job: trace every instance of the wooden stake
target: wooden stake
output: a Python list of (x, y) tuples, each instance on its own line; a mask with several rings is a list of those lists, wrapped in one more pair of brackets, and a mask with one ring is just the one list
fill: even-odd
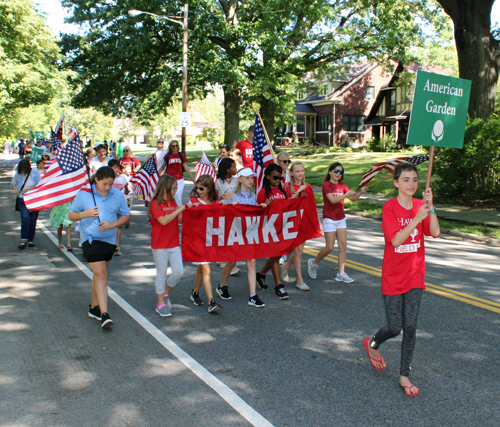
[(426, 183), (425, 188), (426, 189), (430, 188), (431, 179), (432, 175), (433, 163), (435, 151), (435, 146), (431, 146), (431, 148), (429, 156), (429, 166), (428, 170)]
[(379, 183), (389, 179), (393, 177), (393, 175), (390, 175), (385, 178), (381, 180), (367, 186), (367, 188), (369, 188)]

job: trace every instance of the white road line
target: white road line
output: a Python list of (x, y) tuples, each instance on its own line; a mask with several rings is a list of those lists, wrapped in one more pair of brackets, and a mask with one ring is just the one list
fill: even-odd
[[(120, 296), (112, 289), (108, 285), (108, 293), (110, 298), (126, 312), (167, 350), (220, 396), (253, 426), (260, 427), (272, 427), (272, 424), (249, 405), (231, 389), (218, 379), (176, 344)], [(92, 280), (93, 274), (91, 270), (78, 259), (72, 252), (62, 251), (88, 278)], [(58, 240), (49, 229), (45, 226), (41, 220), (38, 220), (38, 225), (57, 247)]]

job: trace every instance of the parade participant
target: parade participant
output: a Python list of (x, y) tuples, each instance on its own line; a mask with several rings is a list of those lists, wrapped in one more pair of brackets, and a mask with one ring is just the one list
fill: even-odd
[(104, 145), (100, 145), (95, 148), (95, 151), (97, 155), (97, 156), (90, 160), (89, 164), (90, 170), (92, 175), (96, 173), (101, 167), (106, 166), (107, 166), (111, 159), (112, 158), (107, 156), (107, 149)]
[(155, 153), (154, 153), (156, 157), (156, 164), (157, 170), (160, 170), (163, 165), (165, 161), (166, 152), (164, 149), (164, 140), (162, 139), (158, 139), (157, 144), (157, 149)]
[(229, 151), (229, 157), (235, 161), (237, 166), (237, 171), (239, 171), (242, 167), (243, 169), (242, 160), (242, 155), (240, 150), (235, 148)]
[(387, 323), (371, 338), (365, 338), (363, 343), (372, 366), (380, 370), (387, 366), (378, 349), (383, 342), (398, 335), (403, 330), (401, 353), (400, 378), (399, 383), (407, 396), (412, 397), (419, 395), (419, 389), (409, 380), (410, 367), (416, 340), (417, 321), (422, 292), (425, 288), (425, 258), (424, 235), (436, 238), (440, 236), (440, 228), (433, 201), (432, 189), (428, 188), (423, 194), (423, 200), (413, 199), (418, 186), (418, 173), (414, 164), (408, 163), (397, 165), (394, 171), (394, 184), (398, 191), (398, 196), (385, 203), (383, 207), (382, 224), (385, 246), (382, 270), (382, 291)]
[(367, 187), (363, 187), (358, 193), (349, 189), (347, 185), (343, 183), (344, 175), (344, 169), (341, 163), (335, 161), (329, 168), (322, 186), (322, 190), (324, 203), (323, 218), (323, 226), (325, 238), (325, 247), (317, 254), (316, 258), (312, 258), (308, 260), (308, 274), (312, 279), (316, 279), (319, 262), (332, 251), (336, 240), (339, 248), (338, 261), (338, 271), (335, 280), (350, 283), (355, 281), (345, 273), (345, 267), (347, 239), (346, 217), (344, 211), (344, 200), (347, 198), (352, 201), (358, 200), (360, 196), (367, 191)]
[(172, 140), (169, 145), (167, 154), (164, 156), (165, 163), (159, 170), (160, 176), (165, 169), (165, 174), (172, 176), (177, 180), (178, 189), (175, 196), (178, 205), (182, 205), (182, 197), (184, 189), (184, 172), (186, 172), (194, 183), (195, 180), (186, 163), (186, 158), (184, 154), (179, 151), (179, 144), (177, 140)]
[(225, 199), (227, 194), (234, 191), (238, 183), (236, 163), (233, 159), (229, 158), (225, 158), (220, 162), (217, 174), (217, 189), (219, 198)]
[(24, 158), (26, 151), (26, 144), (25, 144), (23, 139), (20, 139), (18, 145), (18, 150), (19, 158), (22, 159)]
[[(130, 164), (126, 164), (123, 169), (123, 174), (122, 176), (126, 178), (127, 182), (126, 187), (127, 185), (127, 190), (124, 189), (124, 194), (130, 213), (133, 203), (133, 191), (132, 184), (130, 184), (131, 176), (131, 168)], [(130, 220), (125, 224), (125, 228), (129, 228), (130, 226)], [(148, 208), (148, 213), (149, 211), (149, 206)]]
[[(202, 282), (209, 302), (208, 310), (211, 314), (222, 307), (214, 300), (212, 291), (211, 278), (211, 270), (209, 262), (195, 262), (192, 264), (197, 265), (197, 270), (195, 278), (195, 285), (190, 297), (194, 304), (198, 306), (203, 304), (203, 302), (199, 296), (199, 292)], [(195, 206), (218, 203), (218, 198), (213, 179), (210, 175), (201, 175), (196, 181), (193, 189), (190, 195), (190, 203)]]
[[(109, 165), (115, 172), (115, 179), (113, 185), (113, 187), (121, 191), (124, 196), (128, 195), (129, 191), (128, 186), (128, 181), (125, 175), (121, 173), (121, 165), (118, 159), (112, 159), (109, 161)], [(116, 249), (115, 256), (121, 256), (122, 254), (120, 245), (122, 230), (122, 226), (118, 226), (117, 229), (116, 245)], [(130, 169), (130, 164), (126, 162), (125, 166)], [(129, 210), (129, 216), (130, 214), (130, 208)]]
[(121, 167), (121, 171), (123, 174), (123, 166), (126, 164), (130, 164), (131, 168), (131, 173), (132, 177), (134, 176), (136, 172), (138, 172), (141, 167), (141, 164), (139, 160), (134, 156), (133, 155), (131, 148), (127, 145), (123, 147), (123, 157), (122, 157), (118, 159), (120, 167)]
[(228, 145), (227, 145), (224, 144), (219, 147), (220, 149), (220, 156), (215, 160), (214, 164), (214, 168), (216, 172), (218, 172), (218, 168), (220, 163), (224, 158), (228, 158), (230, 149)]
[(240, 150), (242, 157), (242, 163), (243, 167), (253, 168), (253, 147), (254, 131), (254, 127), (252, 124), (248, 129), (247, 133), (248, 137), (244, 140), (237, 143), (235, 149)]
[[(290, 167), (290, 182), (284, 186), (288, 198), (305, 197), (309, 197), (315, 203), (314, 193), (312, 187), (305, 182), (305, 169), (303, 163), (299, 162), (293, 162)], [(288, 282), (290, 279), (288, 273), (292, 265), (294, 266), (297, 276), (297, 281), (296, 286), (299, 290), (308, 291), (309, 288), (303, 279), (301, 266), (302, 256), (305, 245), (304, 243), (295, 248), (290, 258), (287, 263), (282, 266), (282, 278), (284, 282)], [(320, 221), (320, 231), (323, 232)]]
[(36, 165), (40, 175), (40, 177), (43, 177), (45, 173), (45, 170), (44, 163), (43, 159), (41, 159), (36, 162)]
[(58, 249), (63, 249), (64, 247), (62, 242), (62, 238), (63, 228), (67, 229), (66, 230), (66, 236), (67, 244), (66, 249), (70, 252), (73, 250), (71, 246), (71, 227), (73, 223), (69, 218), (69, 214), (72, 202), (69, 202), (64, 204), (53, 207), (51, 210), (49, 218), (49, 224), (57, 229), (58, 245)]
[(283, 182), (283, 186), (284, 185), (290, 182), (290, 172), (288, 168), (291, 163), (290, 157), (288, 153), (282, 151), (277, 155), (276, 159), (279, 166), (280, 165), (285, 173), (285, 178)]
[(85, 159), (88, 166), (92, 160), (92, 159), (96, 157), (96, 153), (94, 149), (92, 148), (88, 148), (85, 153)]
[[(256, 200), (254, 181), (255, 173), (249, 168), (242, 168), (237, 174), (238, 183), (234, 192), (234, 196), (232, 200), (224, 201), (220, 203), (224, 204), (231, 203), (233, 207), (239, 204), (244, 205), (259, 206)], [(250, 294), (248, 304), (259, 308), (266, 306), (260, 299), (256, 292), (256, 259), (246, 260), (248, 281)], [(227, 300), (231, 299), (227, 286), (227, 282), (232, 270), (236, 265), (236, 261), (230, 261), (224, 267), (221, 282), (216, 290), (221, 298)], [(267, 206), (264, 202), (261, 207)]]
[(113, 186), (116, 173), (110, 166), (103, 166), (96, 171), (95, 181), (92, 185), (92, 193), (82, 190), (77, 193), (70, 210), (69, 219), (73, 221), (80, 221), (80, 229), (83, 253), (93, 273), (91, 301), (89, 308), (88, 316), (101, 321), (101, 328), (109, 328), (114, 324), (108, 313), (107, 268), (116, 250), (116, 239), (117, 227), (126, 223), (129, 219), (129, 210), (122, 193)]
[[(172, 315), (169, 294), (183, 276), (183, 266), (182, 255), (179, 240), (179, 223), (182, 219), (182, 212), (185, 208), (185, 205), (178, 206), (175, 200), (175, 193), (177, 190), (177, 183), (176, 179), (168, 175), (162, 175), (159, 180), (152, 200), (150, 206), (152, 220), (151, 237), (151, 246), (156, 267), (156, 277), (155, 284), (157, 300), (156, 312), (162, 317), (167, 317)], [(171, 274), (167, 281), (167, 269), (169, 265), (171, 269)]]
[[(286, 193), (281, 184), (283, 179), (281, 166), (273, 163), (267, 166), (264, 172), (263, 187), (259, 192), (257, 199), (257, 204), (262, 204), (279, 203), (279, 202), (287, 199)], [(271, 269), (275, 283), (275, 292), (277, 297), (282, 300), (290, 298), (285, 287), (280, 279), (279, 262), (280, 256), (268, 258), (261, 271), (256, 273), (256, 278), (259, 285), (260, 289), (266, 289), (268, 288), (265, 282), (265, 275), (268, 270)]]
[(23, 196), (25, 193), (37, 185), (41, 179), (38, 169), (32, 168), (29, 159), (22, 159), (19, 163), (11, 183), (14, 192), (18, 198), (17, 202), (21, 218), (21, 241), (18, 247), (21, 251), (27, 247), (34, 247), (34, 239), (39, 211), (34, 211), (30, 212), (26, 207)]

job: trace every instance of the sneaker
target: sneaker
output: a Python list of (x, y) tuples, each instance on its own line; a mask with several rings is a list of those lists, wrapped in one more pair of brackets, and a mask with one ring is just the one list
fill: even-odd
[(89, 305), (88, 317), (91, 318), (101, 321), (101, 313), (98, 305), (93, 308)]
[(256, 280), (258, 284), (260, 290), (267, 290), (268, 288), (268, 287), (265, 282), (265, 275), (263, 275), (258, 272), (256, 274)]
[(298, 284), (297, 282), (296, 286), (299, 290), (306, 291), (310, 290), (310, 289), (305, 282), (301, 284)]
[(194, 292), (194, 290), (193, 290), (191, 295), (190, 298), (192, 301), (194, 305), (198, 306), (203, 305), (203, 302), (199, 296), (199, 292)]
[(113, 325), (113, 322), (108, 313), (102, 313), (101, 316), (101, 328), (108, 329)]
[(230, 275), (234, 275), (239, 273), (241, 270), (235, 266), (235, 267), (232, 268), (230, 274)]
[(290, 278), (288, 273), (287, 271), (286, 273), (284, 269), (285, 265), (286, 264), (281, 265), (281, 275), (282, 281), (288, 283), (293, 281), (297, 279), (294, 278)]
[(221, 268), (225, 268), (223, 267), (228, 263), (226, 262), (217, 262), (217, 263)]
[(121, 248), (119, 247), (117, 247), (115, 253), (116, 256), (120, 256), (122, 255)]
[(208, 308), (208, 312), (211, 313), (216, 311), (222, 308), (220, 304), (219, 304), (213, 299), (212, 299), (209, 304)]
[(281, 283), (275, 286), (275, 292), (277, 297), (282, 300), (290, 298), (289, 297), (289, 296), (284, 285)]
[(165, 304), (160, 306), (157, 305), (156, 309), (156, 313), (157, 313), (162, 317), (167, 317), (172, 316), (172, 314)]
[(348, 276), (345, 272), (341, 273), (337, 273), (335, 280), (338, 281), (342, 281), (346, 283), (352, 283), (354, 280)]
[(280, 257), (279, 262), (280, 265), (282, 265), (287, 262), (287, 257), (286, 255), (282, 255), (284, 256)]
[(169, 311), (170, 310), (172, 309), (172, 305), (167, 294), (164, 294), (164, 298), (165, 304)]
[(265, 305), (262, 301), (257, 294), (255, 295), (250, 297), (248, 303), (248, 305), (254, 306), (259, 308), (261, 307), (265, 307)]
[(129, 221), (125, 224), (125, 228), (128, 229), (130, 226), (130, 221)]
[(148, 216), (148, 221), (147, 222), (150, 226), (151, 224), (151, 218), (152, 217)]
[(219, 285), (216, 290), (216, 291), (221, 298), (222, 299), (226, 300), (230, 300), (231, 298), (231, 297), (228, 291), (228, 287), (226, 286), (221, 286), (221, 284), (219, 284)]
[(308, 272), (309, 276), (313, 279), (315, 279), (317, 278), (317, 274), (318, 266), (313, 263), (314, 259), (312, 258), (308, 260)]

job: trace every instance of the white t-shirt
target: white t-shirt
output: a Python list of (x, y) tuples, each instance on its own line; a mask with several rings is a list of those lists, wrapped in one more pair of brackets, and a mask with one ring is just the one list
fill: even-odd
[(156, 158), (156, 162), (157, 170), (161, 170), (160, 169), (163, 165), (165, 160), (164, 159), (167, 152), (166, 150), (157, 150), (155, 154)]
[(98, 171), (97, 170), (104, 166), (107, 166), (109, 162), (112, 158), (107, 156), (106, 157), (104, 162), (102, 164), (100, 161), (98, 157), (96, 156), (90, 161), (89, 166), (92, 174), (94, 174)]
[(229, 180), (228, 179), (224, 180), (221, 179), (217, 180), (216, 189), (217, 189), (219, 198), (224, 194), (226, 194), (230, 191), (234, 192), (235, 189), (238, 182), (238, 178), (236, 176), (232, 176), (234, 177), (230, 178), (230, 182), (228, 182)]
[(131, 192), (129, 187), (129, 193), (127, 196), (125, 193), (125, 189), (129, 184), (129, 180), (131, 177), (130, 178), (125, 175), (126, 174), (122, 174), (118, 177), (114, 179), (113, 187), (117, 188), (119, 190), (123, 193), (126, 200), (130, 199), (133, 195), (132, 190)]

